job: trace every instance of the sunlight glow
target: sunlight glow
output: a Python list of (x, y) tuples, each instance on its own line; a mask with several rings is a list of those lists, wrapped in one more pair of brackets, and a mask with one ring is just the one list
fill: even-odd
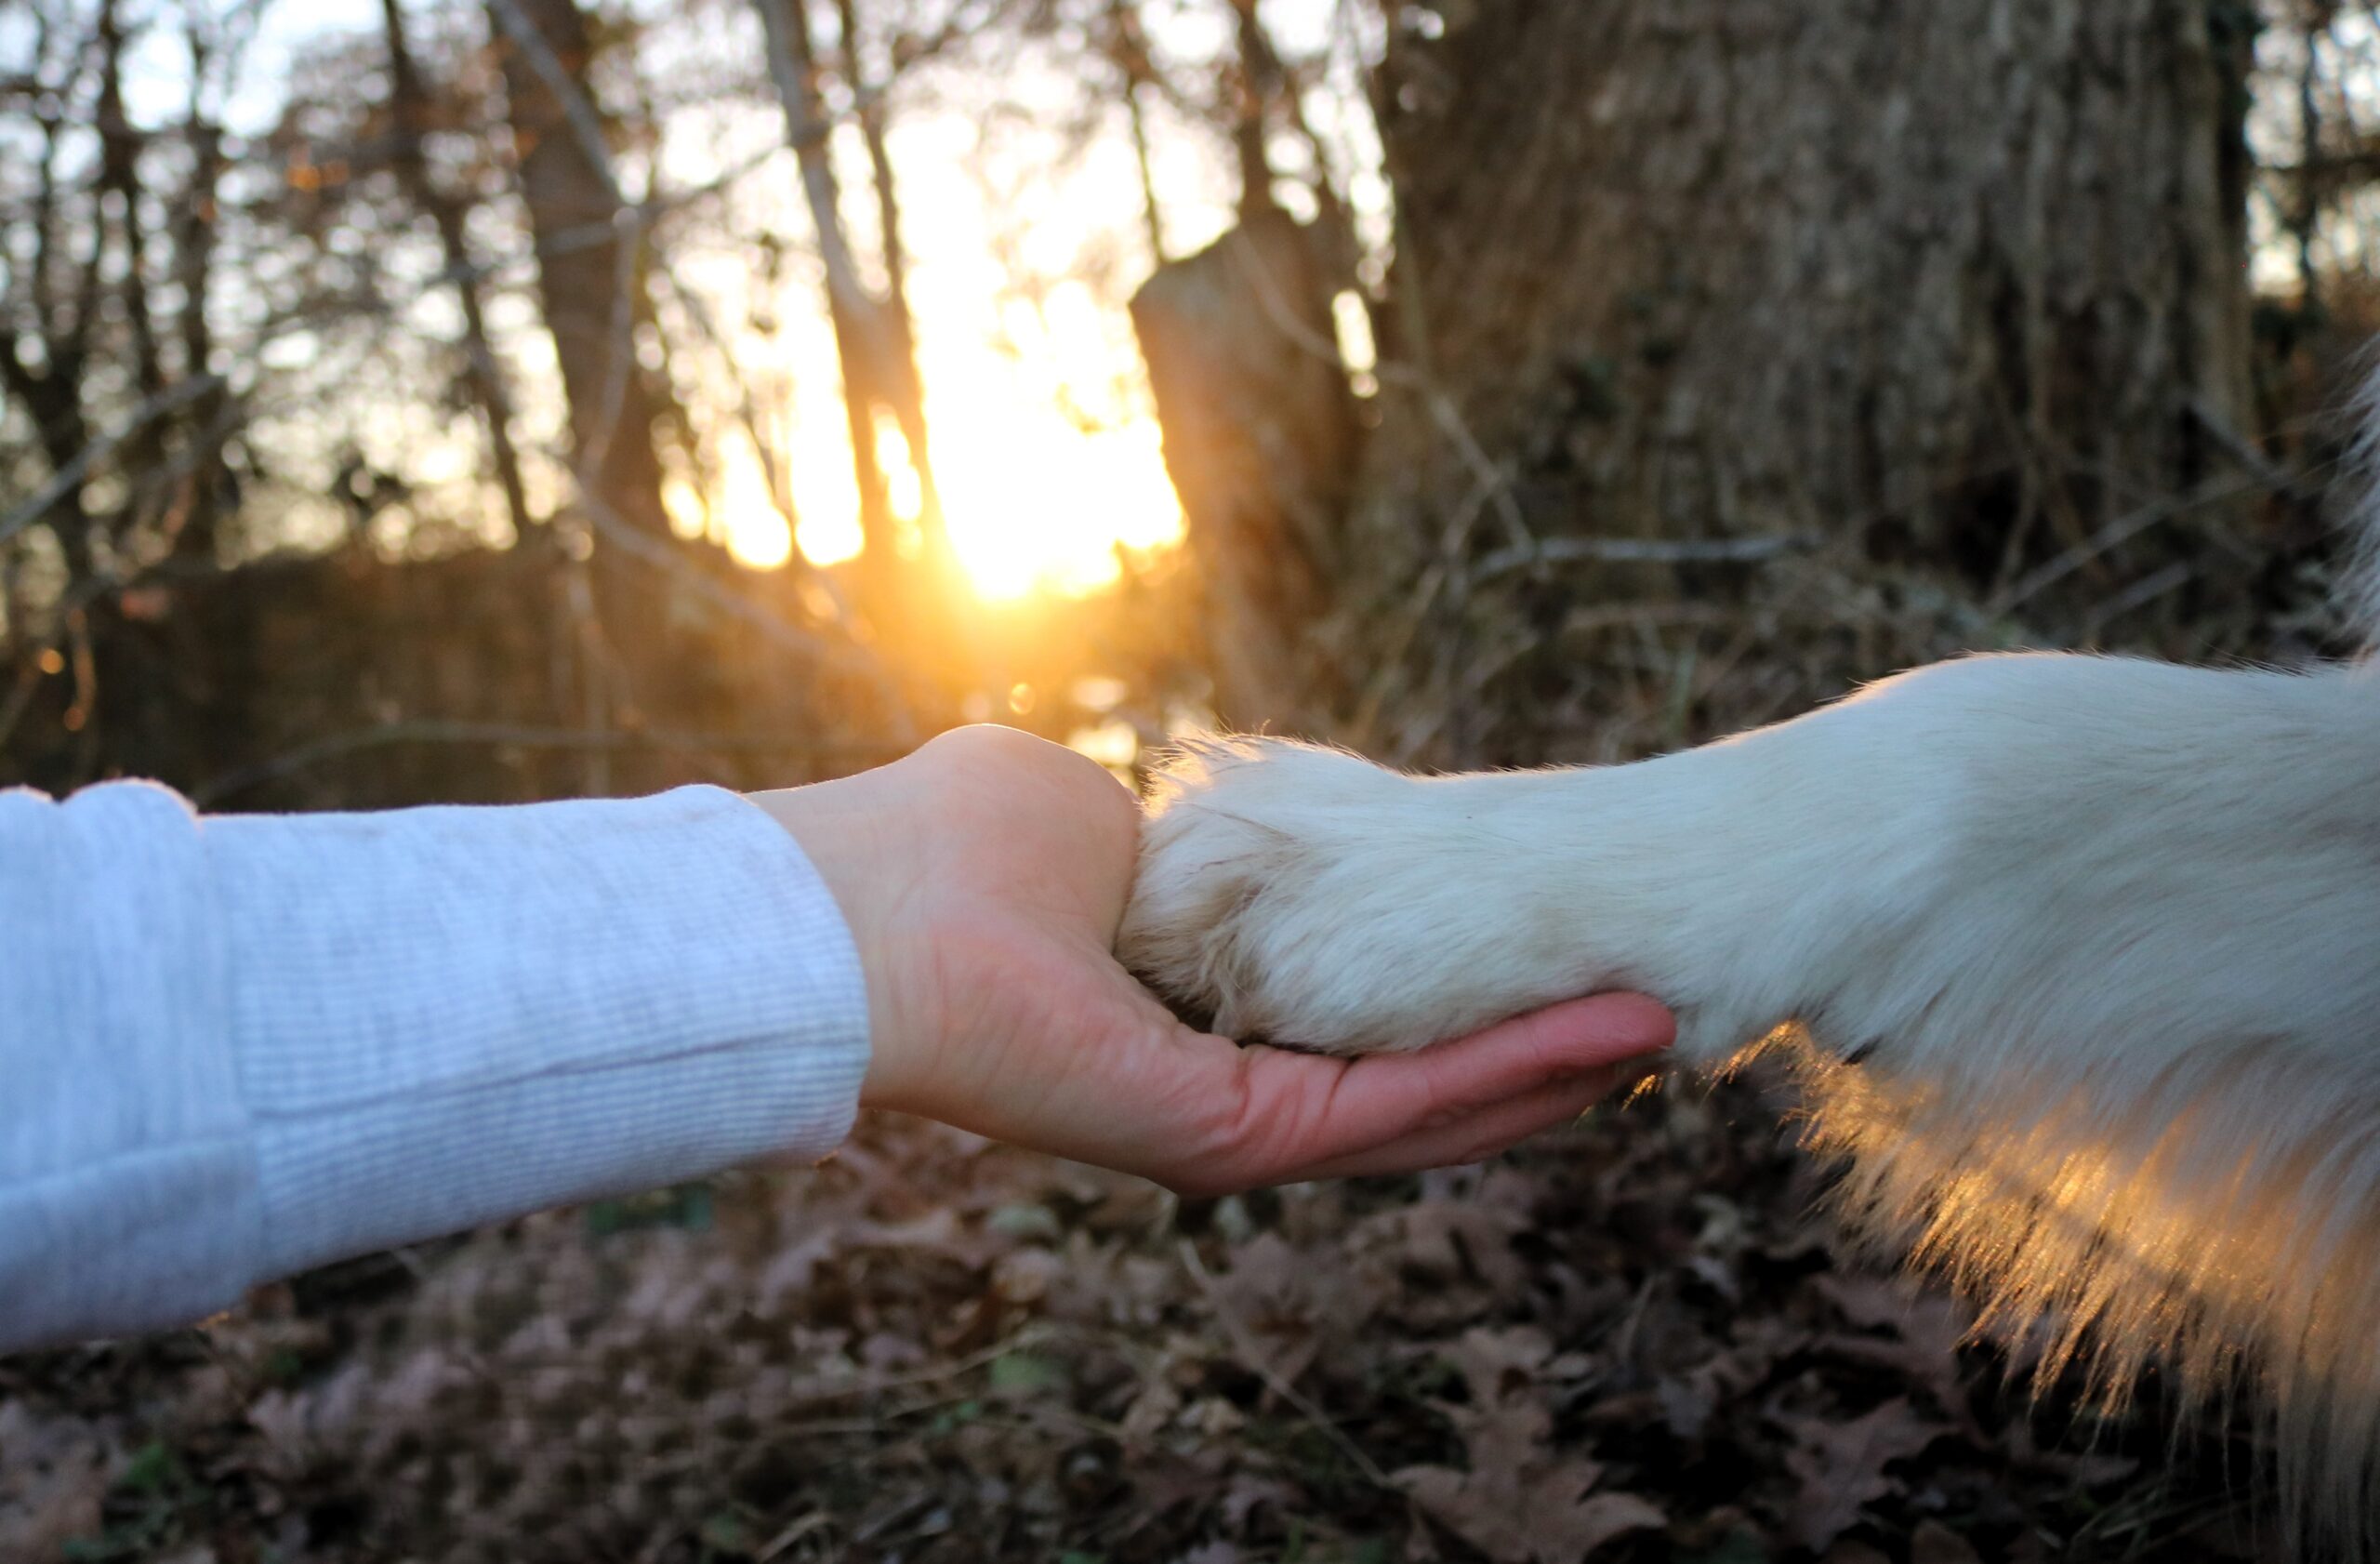
[(843, 563), (859, 556), (864, 544), (864, 536), (855, 509), (847, 508), (824, 513), (805, 509), (795, 535), (804, 559), (813, 565), (823, 567)]
[[(972, 589), (986, 601), (1013, 601), (1037, 591), (1081, 597), (1113, 586), (1122, 576), (1124, 556), (1151, 553), (1179, 544), (1184, 532), (1179, 503), (1164, 467), (1159, 427), (1146, 416), (1114, 428), (1087, 428), (1068, 412), (1062, 384), (1045, 371), (1039, 387), (1025, 367), (987, 352), (944, 357), (930, 371), (934, 465), (951, 546)], [(797, 537), (801, 552), (813, 564), (828, 565), (854, 557), (863, 544), (849, 487), (805, 503)], [(899, 431), (887, 420), (877, 431), (877, 452), (897, 515), (914, 520), (922, 506), (921, 482)], [(755, 563), (782, 535), (782, 524), (761, 491), (759, 507), (725, 500), (732, 548)]]
[(895, 517), (906, 523), (916, 523), (924, 512), (923, 479), (914, 461), (908, 442), (893, 418), (879, 413), (876, 429), (876, 460), (885, 478), (887, 500)]
[[(988, 135), (980, 120), (961, 113), (920, 113), (897, 121), (892, 131), (911, 264), (906, 283), (931, 447), (931, 474), (953, 556), (973, 594), (989, 603), (1093, 594), (1118, 582), (1131, 561), (1178, 544), (1183, 529), (1123, 298), (1142, 264), (1132, 214), (1142, 200), (1137, 165), (1120, 142), (1054, 175), (1047, 139)], [(762, 275), (733, 246), (681, 258), (681, 272), (699, 272), (715, 319), (750, 321), (734, 356), (733, 401), (740, 400), (790, 486), (791, 541), (751, 442), (711, 424), (707, 524), (742, 561), (760, 566), (800, 555), (821, 568), (853, 560), (866, 545), (837, 346), (813, 276), (800, 269)], [(868, 437), (895, 523), (893, 547), (906, 559), (917, 553), (930, 495), (897, 420), (879, 411)], [(1177, 245), (1201, 243), (1231, 221), (1231, 203), (1203, 189), (1207, 163), (1182, 146), (1164, 151), (1170, 236)], [(722, 144), (781, 137), (782, 126), (757, 113), (748, 126), (697, 118), (666, 150), (672, 179), (690, 186), (717, 175)], [(739, 193), (738, 230), (800, 231), (807, 214), (782, 208), (779, 187), (756, 180)], [(1064, 96), (1071, 86), (1055, 77), (1040, 84)]]
[(710, 525), (710, 513), (698, 486), (681, 474), (672, 472), (663, 483), (661, 497), (670, 525), (678, 537), (690, 539), (703, 537)]
[(749, 569), (775, 569), (790, 560), (793, 550), (793, 534), (774, 498), (757, 447), (739, 432), (721, 438), (714, 457), (716, 475), (708, 494), (681, 460), (671, 463), (662, 484), (661, 497), (672, 531), (684, 539), (707, 538), (725, 546), (734, 559)]
[(1068, 747), (1104, 766), (1120, 776), (1129, 779), (1141, 750), (1140, 734), (1130, 722), (1118, 719), (1112, 719), (1098, 725), (1078, 727), (1069, 733), (1065, 741)]
[(721, 493), (715, 513), (732, 557), (748, 567), (772, 570), (788, 562), (795, 545), (792, 532), (772, 495), (758, 456), (747, 443), (732, 448), (721, 476)]
[(1369, 311), (1359, 295), (1351, 290), (1339, 292), (1331, 302), (1336, 338), (1355, 392), (1361, 397), (1378, 394), (1378, 356)]
[(987, 600), (1015, 599), (1038, 589), (1080, 597), (1113, 585), (1123, 574), (1119, 550), (1144, 553), (1178, 544), (1183, 533), (1179, 505), (1163, 466), (1157, 428), (1146, 421), (1099, 432), (1078, 432), (1050, 408), (1039, 417), (989, 404), (950, 421), (940, 464), (951, 544), (975, 590)]

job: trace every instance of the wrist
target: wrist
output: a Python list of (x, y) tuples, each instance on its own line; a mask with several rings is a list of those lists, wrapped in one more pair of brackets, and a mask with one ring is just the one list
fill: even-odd
[(919, 1031), (905, 1015), (903, 985), (896, 979), (901, 911), (916, 889), (913, 857), (898, 824), (897, 780), (888, 767), (833, 781), (747, 795), (748, 801), (792, 836), (836, 900), (860, 961), (867, 1002), (869, 1057), (860, 1093), (862, 1107), (902, 1107), (910, 1104), (922, 1067), (915, 1057)]

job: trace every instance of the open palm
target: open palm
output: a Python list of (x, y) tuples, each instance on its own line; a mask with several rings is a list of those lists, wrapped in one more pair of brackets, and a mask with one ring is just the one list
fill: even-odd
[(1111, 954), (1137, 851), (1139, 814), (1132, 797), (1100, 767), (1069, 750), (1008, 729), (979, 727), (946, 734), (895, 765), (838, 782), (759, 798), (802, 842), (850, 919), (867, 976), (874, 1048), (862, 1101), (925, 1115), (1013, 1143), (1141, 1174), (1187, 1193), (1215, 1193), (1301, 1178), (1401, 1171), (1477, 1159), (1579, 1113), (1634, 1070), (1625, 1063), (1666, 1045), (1673, 1027), (1667, 1011), (1639, 995), (1604, 995), (1564, 1003), (1418, 1054), (1345, 1061), (1240, 1044), (1185, 1027), (1134, 980)]

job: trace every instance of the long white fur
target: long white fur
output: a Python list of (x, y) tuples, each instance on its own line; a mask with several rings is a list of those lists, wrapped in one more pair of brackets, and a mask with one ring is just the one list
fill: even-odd
[(1164, 992), (1214, 1013), (1218, 1030), (1341, 1053), (1411, 1049), (1565, 996), (1622, 987), (1659, 995), (1679, 1013), (1681, 1059), (1713, 1067), (1758, 1043), (1792, 1053), (1808, 1090), (1814, 1140), (1851, 1157), (1842, 1204), (1855, 1232), (1950, 1272), (2000, 1325), (2052, 1331), (2051, 1368), (2079, 1360), (2114, 1399), (2154, 1360), (2207, 1401), (2248, 1385), (2271, 1412), (2285, 1505), (2307, 1546), (2350, 1558), (2380, 1550), (2380, 668), (2219, 671), (2081, 655), (1965, 658), (1899, 676), (1806, 717), (1686, 752), (1618, 768), (1409, 777), (1329, 749), (1254, 736), (1192, 740), (1158, 778), (1122, 953)]

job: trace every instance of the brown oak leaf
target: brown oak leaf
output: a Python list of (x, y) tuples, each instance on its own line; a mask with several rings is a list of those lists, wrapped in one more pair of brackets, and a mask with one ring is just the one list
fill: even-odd
[(1778, 1420), (1794, 1442), (1783, 1460), (1800, 1484), (1789, 1516), (1789, 1528), (1795, 1541), (1815, 1551), (1822, 1551), (1858, 1520), (1862, 1507), (1892, 1491), (1895, 1483), (1884, 1469), (1890, 1463), (1917, 1454), (1950, 1428), (1918, 1412), (1907, 1398), (1888, 1400), (1859, 1418), (1839, 1423), (1805, 1416), (1780, 1416)]

